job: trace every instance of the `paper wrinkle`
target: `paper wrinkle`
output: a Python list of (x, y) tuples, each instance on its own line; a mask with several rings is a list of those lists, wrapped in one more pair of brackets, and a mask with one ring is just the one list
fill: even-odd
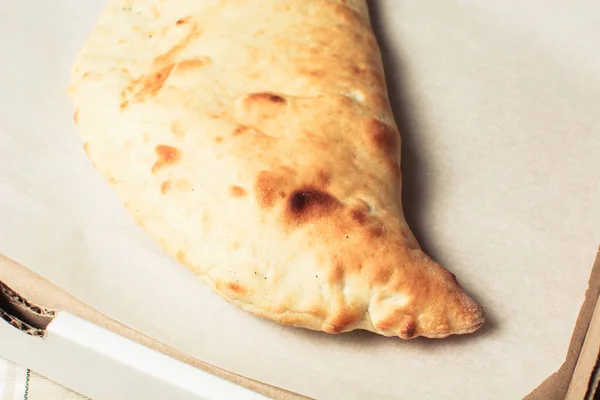
[(589, 1), (576, 9), (562, 3), (522, 12), (522, 1), (472, 2), (378, 0), (373, 22), (382, 42), (391, 95), (403, 137), (403, 168), (407, 218), (426, 250), (453, 273), (484, 307), (489, 320), (478, 334), (441, 340), (403, 341), (362, 332), (334, 336), (281, 326), (258, 318), (229, 305), (159, 249), (133, 222), (85, 157), (72, 117), (73, 111), (65, 93), (69, 69), (105, 2), (99, 0), (86, 2), (24, 0), (0, 3), (0, 252), (20, 262), (99, 311), (182, 352), (239, 374), (319, 399), (406, 399), (473, 398), (502, 399), (523, 397), (562, 365), (600, 239), (600, 135), (600, 75), (600, 57), (594, 43), (600, 32), (593, 15), (600, 15), (600, 4)]

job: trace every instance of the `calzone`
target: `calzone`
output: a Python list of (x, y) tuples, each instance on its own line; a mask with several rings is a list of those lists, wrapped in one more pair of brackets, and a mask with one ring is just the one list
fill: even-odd
[(437, 338), (473, 332), (485, 322), (482, 309), (461, 287), (454, 276), (423, 253), (404, 219), (401, 201), (400, 136), (389, 105), (381, 54), (370, 24), (366, 0), (110, 0), (73, 66), (69, 89), (85, 150), (97, 170), (112, 187), (137, 222), (171, 255), (229, 302), (258, 315), (288, 325), (333, 333), (362, 329), (405, 339), (421, 336)]

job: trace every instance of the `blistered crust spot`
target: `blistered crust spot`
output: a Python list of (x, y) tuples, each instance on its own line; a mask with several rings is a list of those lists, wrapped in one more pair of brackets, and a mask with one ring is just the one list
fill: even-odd
[(414, 337), (416, 330), (417, 326), (415, 320), (412, 318), (408, 318), (406, 322), (405, 320), (404, 326), (400, 332), (400, 336), (406, 339), (410, 339)]
[(392, 328), (397, 324), (399, 318), (401, 318), (403, 313), (401, 309), (397, 309), (392, 312), (386, 317), (379, 320), (373, 326), (378, 330), (384, 332), (388, 331)]
[[(391, 280), (394, 270), (391, 265), (386, 263), (387, 264), (381, 264), (376, 268), (372, 269), (370, 278), (375, 284), (379, 284), (384, 285), (388, 283)], [(395, 244), (389, 244), (392, 245), (397, 245)]]
[(238, 136), (243, 134), (251, 130), (251, 128), (245, 125), (239, 125), (233, 130), (232, 135), (234, 136)]
[(264, 103), (285, 104), (286, 100), (282, 97), (278, 95), (270, 93), (262, 92), (260, 93), (254, 93), (247, 95), (245, 101), (248, 104), (259, 103)]
[(329, 272), (328, 277), (328, 282), (332, 285), (336, 285), (342, 282), (344, 278), (345, 271), (344, 270), (343, 264), (340, 262), (336, 262), (333, 266)]
[(370, 119), (367, 123), (366, 128), (366, 132), (369, 144), (379, 153), (383, 153), (390, 170), (396, 178), (400, 177), (399, 153), (400, 151), (400, 134), (395, 128), (376, 119)]
[(191, 41), (200, 36), (203, 32), (195, 25), (190, 25), (189, 31), (183, 39), (165, 53), (154, 58), (151, 69), (151, 72), (135, 79), (131, 80), (122, 92), (121, 97), (120, 109), (123, 111), (128, 107), (131, 101), (136, 102), (144, 102), (157, 95), (169, 77), (176, 64), (177, 58), (189, 45)]
[(359, 310), (350, 306), (343, 308), (331, 319), (326, 323), (324, 330), (329, 333), (339, 333), (343, 331), (348, 327), (352, 325), (361, 319), (363, 313)]
[(189, 45), (193, 40), (201, 36), (202, 32), (197, 25), (192, 25), (187, 35), (178, 43), (165, 53), (154, 58), (154, 65), (164, 65), (173, 64), (176, 59)]
[(316, 175), (317, 181), (317, 183), (323, 187), (326, 187), (330, 185), (331, 181), (331, 176), (328, 172), (321, 170), (319, 170)]
[(152, 168), (152, 172), (156, 172), (160, 169), (166, 166), (175, 164), (179, 161), (181, 157), (181, 153), (178, 148), (167, 145), (157, 145), (155, 148), (155, 152), (158, 157), (158, 159), (154, 164)]
[(210, 64), (212, 60), (206, 56), (204, 57), (184, 60), (177, 63), (175, 70), (176, 73), (187, 73), (196, 71)]
[(382, 237), (385, 233), (385, 226), (382, 224), (375, 224), (377, 225), (370, 226), (368, 229), (368, 237), (372, 239)]
[(230, 192), (231, 196), (238, 198), (240, 198), (246, 196), (247, 193), (245, 189), (237, 185), (232, 185), (230, 188)]
[(370, 119), (367, 124), (367, 134), (371, 144), (377, 149), (389, 155), (395, 155), (399, 150), (400, 135), (397, 130), (394, 129), (390, 126), (376, 119)]
[(148, 98), (156, 96), (161, 89), (171, 73), (175, 65), (171, 64), (160, 69), (152, 73), (141, 82), (141, 87), (134, 96), (134, 100), (137, 102), (145, 102)]
[(161, 192), (163, 195), (168, 193), (172, 185), (172, 182), (168, 180), (165, 180), (161, 185)]
[(285, 197), (285, 193), (283, 190), (286, 180), (283, 176), (266, 171), (262, 171), (258, 175), (255, 186), (257, 201), (261, 208), (266, 209), (271, 208), (274, 206), (277, 199)]
[(361, 225), (365, 225), (367, 218), (366, 214), (360, 210), (352, 210), (351, 212), (351, 216), (354, 221)]
[(240, 118), (240, 122), (250, 123), (252, 125), (258, 124), (258, 126), (265, 121), (276, 117), (288, 103), (286, 99), (276, 94), (264, 92), (246, 94), (238, 104), (236, 112)]
[(237, 283), (231, 282), (227, 284), (227, 288), (231, 291), (240, 295), (244, 295), (247, 294), (248, 291), (243, 287)]

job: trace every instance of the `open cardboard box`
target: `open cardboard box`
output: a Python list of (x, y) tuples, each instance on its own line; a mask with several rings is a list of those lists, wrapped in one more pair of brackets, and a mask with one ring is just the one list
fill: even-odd
[[(600, 234), (598, 175), (600, 155), (598, 99), (600, 95), (600, 57), (595, 39), (600, 36), (598, 1), (582, 1), (575, 6), (559, 0), (521, 1), (378, 0), (370, 2), (375, 30), (382, 48), (390, 96), (402, 136), (404, 205), (409, 224), (430, 255), (457, 275), (462, 285), (484, 306), (489, 320), (477, 334), (434, 341), (416, 340), (407, 343), (360, 332), (334, 336), (280, 326), (254, 317), (223, 302), (181, 267), (164, 255), (130, 219), (110, 189), (100, 179), (83, 152), (65, 92), (71, 64), (105, 4), (104, 0), (43, 2), (24, 0), (0, 2), (0, 253), (18, 262), (0, 260), (0, 279), (9, 289), (2, 290), (4, 317), (36, 337), (0, 322), (0, 354), (91, 397), (227, 398), (234, 393), (259, 393), (276, 398), (298, 398), (297, 394), (266, 386), (265, 382), (318, 398), (514, 398), (528, 395), (532, 399), (584, 398), (598, 354), (598, 318), (592, 318), (600, 284), (598, 261), (589, 277)], [(135, 385), (98, 384), (97, 373)], [(101, 336), (117, 347), (102, 347), (90, 339)]]
[[(218, 368), (177, 351), (111, 319), (84, 304), (22, 266), (4, 257), (0, 257), (0, 275), (5, 282), (0, 283), (0, 316), (4, 321), (0, 323), (0, 354), (21, 365), (31, 368), (68, 388), (96, 400), (157, 399), (260, 399), (261, 395), (283, 400), (307, 398), (301, 395), (246, 378)], [(600, 290), (600, 252), (590, 275), (589, 286), (575, 326), (565, 361), (559, 370), (545, 380), (524, 399), (529, 400), (574, 400), (593, 399), (597, 390), (600, 373), (597, 364), (600, 348), (600, 306), (597, 301)], [(121, 338), (112, 337), (108, 341), (106, 330), (117, 334)], [(138, 344), (158, 352), (143, 351)], [(103, 381), (112, 384), (98, 384), (100, 375)], [(186, 366), (198, 368), (193, 370)], [(80, 321), (77, 317), (89, 322)]]
[[(260, 399), (265, 398), (239, 385), (267, 394), (275, 391), (267, 386), (226, 372), (186, 356), (120, 324), (90, 308), (50, 283), (8, 259), (0, 256), (0, 276), (8, 277), (7, 283), (0, 283), (0, 354), (13, 362), (32, 369), (62, 385), (93, 399), (216, 399), (227, 398)], [(238, 385), (233, 384), (210, 374), (218, 375)], [(111, 384), (98, 384), (100, 376), (103, 381)], [(279, 396), (286, 391), (276, 391)]]

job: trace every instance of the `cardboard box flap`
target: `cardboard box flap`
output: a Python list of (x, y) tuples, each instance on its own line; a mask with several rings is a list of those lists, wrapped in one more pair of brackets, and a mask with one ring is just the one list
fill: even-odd
[(600, 293), (600, 251), (596, 257), (590, 276), (584, 302), (579, 312), (576, 324), (574, 328), (565, 361), (557, 371), (546, 379), (523, 400), (544, 400), (548, 399), (559, 400), (567, 398), (573, 400), (579, 400), (584, 398), (593, 372), (590, 366), (581, 363), (582, 357), (586, 352), (591, 351), (594, 358), (598, 355), (598, 349), (584, 348), (584, 341), (591, 339), (589, 334), (592, 324), (592, 318), (599, 308), (597, 303)]
[[(0, 311), (7, 324), (0, 321), (0, 353), (15, 363), (26, 366), (66, 387), (96, 400), (127, 400), (132, 398), (157, 399), (173, 398), (185, 400), (217, 400), (223, 398), (265, 400), (264, 396), (151, 349), (91, 323), (64, 311), (57, 312), (35, 305), (0, 281)], [(98, 385), (98, 377), (110, 385)]]
[(56, 311), (35, 305), (31, 303), (0, 281), (0, 317), (11, 325), (23, 332), (33, 336), (44, 336), (46, 328), (56, 315)]
[[(49, 324), (59, 315), (65, 313), (81, 318), (122, 337), (133, 341), (153, 350), (235, 384), (267, 397), (280, 400), (310, 400), (307, 397), (237, 375), (182, 353), (124, 325), (94, 310), (26, 268), (5, 257), (0, 254), (0, 278), (6, 282), (0, 282), (0, 314), (5, 315), (3, 319), (12, 325), (11, 330), (16, 328), (25, 333), (32, 334), (37, 337), (44, 337)], [(71, 388), (81, 393), (86, 390)], [(12, 359), (6, 354), (2, 354), (0, 349), (0, 355)], [(29, 368), (36, 369), (31, 365), (22, 365)], [(35, 370), (43, 375), (43, 371)], [(64, 386), (71, 387), (61, 381)], [(19, 363), (16, 359), (10, 360)]]
[[(600, 254), (599, 252), (590, 279), (590, 284), (586, 294), (586, 300), (582, 307), (575, 330), (567, 358), (562, 370), (566, 364), (570, 364), (570, 370), (573, 370), (572, 375), (566, 396), (566, 400), (577, 400), (585, 398), (593, 398), (596, 393), (597, 387), (597, 366), (600, 348)], [(578, 337), (577, 343), (574, 347), (575, 338)]]

